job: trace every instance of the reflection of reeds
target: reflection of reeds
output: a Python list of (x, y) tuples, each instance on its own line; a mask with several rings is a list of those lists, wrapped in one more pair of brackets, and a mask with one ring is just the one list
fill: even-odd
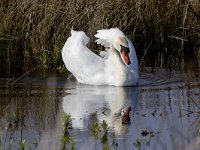
[[(57, 102), (55, 105), (56, 98), (53, 97), (57, 96), (52, 91), (48, 91), (48, 88), (36, 87), (34, 89), (33, 85), (29, 85), (25, 85), (20, 87), (14, 86), (0, 89), (0, 95), (1, 99), (0, 104), (0, 112), (1, 119), (5, 122), (0, 126), (6, 129), (0, 131), (3, 131), (2, 140), (2, 146), (6, 148), (8, 147), (12, 147), (16, 145), (22, 148), (26, 145), (26, 149), (31, 143), (31, 147), (38, 147), (38, 141), (37, 136), (33, 135), (31, 131), (36, 130), (40, 133), (46, 129), (55, 128), (55, 121), (59, 105)], [(26, 138), (27, 133), (30, 137)], [(22, 142), (26, 139), (26, 143)], [(11, 142), (9, 142), (12, 141), (12, 145)]]
[(128, 35), (130, 39), (135, 40), (136, 46), (138, 49), (137, 53), (142, 57), (144, 49), (148, 47), (149, 44), (152, 40), (152, 53), (156, 54), (158, 58), (163, 57), (160, 52), (164, 52), (168, 54), (181, 48), (185, 45), (194, 45), (199, 42), (200, 35), (199, 31), (200, 25), (200, 4), (198, 0), (188, 1), (190, 0), (182, 0), (158, 1), (154, 0), (144, 1), (141, 0), (137, 1), (120, 0), (116, 1), (112, 0), (105, 0), (101, 1), (93, 0), (73, 0), (69, 1), (55, 0), (42, 1), (20, 0), (1, 0), (0, 5), (0, 56), (1, 64), (12, 63), (35, 65), (46, 63), (50, 66), (59, 67), (61, 63), (61, 50), (64, 43), (69, 35), (70, 30), (72, 27), (77, 30), (85, 30), (90, 36), (95, 33), (96, 30), (102, 28), (119, 27)]

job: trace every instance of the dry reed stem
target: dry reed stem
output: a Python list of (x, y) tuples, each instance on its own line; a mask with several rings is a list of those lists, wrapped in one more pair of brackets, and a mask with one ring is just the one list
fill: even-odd
[[(151, 48), (157, 53), (162, 52), (164, 47), (166, 47), (168, 53), (173, 53), (182, 46), (200, 43), (200, 4), (198, 0), (178, 0), (163, 1), (150, 0), (146, 1), (140, 0), (116, 0), (104, 0), (100, 1), (94, 0), (56, 0), (58, 1), (52, 0), (1, 0), (0, 5), (0, 62), (2, 66), (9, 59), (12, 63), (27, 64), (36, 66), (39, 64), (47, 63), (48, 66), (58, 67), (62, 64), (61, 55), (61, 50), (73, 26), (75, 30), (83, 30), (94, 40), (93, 36), (96, 30), (103, 28), (119, 27), (121, 29), (128, 35), (130, 39), (135, 41), (136, 48), (139, 58), (141, 58), (145, 50), (150, 42), (153, 41)], [(92, 49), (96, 49), (97, 45), (91, 43)], [(173, 38), (169, 37), (173, 34)]]

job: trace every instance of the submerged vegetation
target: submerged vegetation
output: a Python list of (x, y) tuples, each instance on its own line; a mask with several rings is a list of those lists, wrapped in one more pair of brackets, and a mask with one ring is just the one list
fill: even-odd
[[(158, 64), (162, 60), (166, 61), (176, 54), (182, 58), (184, 51), (190, 50), (188, 51), (195, 53), (200, 43), (200, 5), (199, 0), (177, 0), (163, 1), (150, 0), (146, 1), (140, 0), (130, 0), (132, 1), (124, 0), (104, 0), (100, 1), (94, 0), (73, 0), (69, 1), (57, 0), (58, 1), (52, 0), (41, 1), (35, 0), (1, 0), (0, 5), (0, 66), (4, 66), (5, 64), (9, 64), (9, 68), (13, 64), (20, 66), (35, 66), (43, 64), (47, 67), (60, 68), (63, 64), (61, 58), (61, 50), (67, 38), (70, 34), (70, 30), (72, 27), (76, 30), (84, 30), (94, 41), (93, 34), (99, 29), (105, 28), (118, 27), (123, 30), (128, 37), (134, 42), (137, 49), (137, 53), (140, 59), (144, 56), (145, 50), (150, 49), (151, 53), (148, 52), (148, 56), (155, 58), (153, 65)], [(97, 47), (95, 44), (91, 44), (92, 49), (96, 51)], [(163, 53), (168, 57), (164, 57)]]
[(134, 143), (133, 141), (133, 144), (136, 148), (140, 150), (141, 148), (146, 146), (150, 146), (151, 140), (155, 135), (155, 134), (159, 134), (159, 132), (157, 133), (147, 131), (147, 129), (145, 129), (141, 131), (141, 133), (142, 137), (138, 137), (135, 141)]
[(75, 148), (75, 142), (73, 138), (70, 134), (68, 130), (68, 129), (72, 129), (72, 119), (70, 114), (68, 114), (64, 113), (63, 116), (63, 128), (62, 143), (62, 148), (60, 149), (64, 150), (67, 149), (67, 145), (70, 144), (71, 144), (71, 150), (74, 150)]
[(116, 140), (115, 131), (113, 131), (108, 127), (108, 123), (104, 120), (103, 121), (101, 124), (97, 124), (99, 123), (95, 121), (91, 123), (90, 128), (92, 134), (95, 139), (96, 140), (100, 140), (101, 142), (102, 148), (103, 150), (107, 150), (111, 149), (111, 147), (115, 148), (115, 150), (118, 146), (118, 144)]

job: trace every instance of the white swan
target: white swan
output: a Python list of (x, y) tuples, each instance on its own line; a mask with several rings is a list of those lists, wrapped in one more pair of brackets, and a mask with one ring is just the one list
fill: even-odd
[(117, 28), (112, 28), (110, 29), (98, 30), (96, 36), (94, 37), (99, 38), (95, 41), (105, 47), (105, 51), (100, 52), (101, 57), (97, 55), (87, 48), (86, 44), (89, 42), (89, 39), (83, 31), (71, 31), (71, 36), (67, 40), (62, 50), (62, 58), (64, 62), (66, 67), (76, 78), (78, 82), (87, 84), (98, 85), (106, 85), (123, 86), (127, 86), (136, 85), (139, 79), (138, 68), (138, 62), (136, 54), (135, 49), (131, 41), (126, 37), (124, 33)]

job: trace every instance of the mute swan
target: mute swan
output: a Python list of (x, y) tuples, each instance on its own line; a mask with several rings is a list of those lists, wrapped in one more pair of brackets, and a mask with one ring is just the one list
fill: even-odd
[(67, 40), (62, 50), (62, 58), (64, 62), (66, 67), (76, 78), (78, 82), (87, 84), (96, 85), (106, 85), (123, 86), (127, 86), (136, 85), (139, 79), (138, 68), (138, 62), (136, 54), (135, 49), (132, 43), (125, 35), (122, 31), (117, 28), (113, 28), (107, 29), (98, 30), (96, 36), (95, 34), (97, 44), (100, 44), (105, 47), (105, 51), (101, 51), (99, 56), (94, 53), (90, 50), (86, 46), (89, 41), (89, 37), (82, 31), (77, 31), (71, 30), (71, 36)]

